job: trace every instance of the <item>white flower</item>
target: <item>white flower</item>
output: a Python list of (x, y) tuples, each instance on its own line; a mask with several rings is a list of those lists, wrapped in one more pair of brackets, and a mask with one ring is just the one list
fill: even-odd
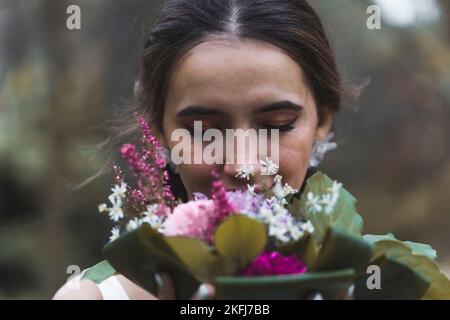
[(331, 214), (331, 213), (333, 210), (336, 203), (336, 198), (332, 195), (334, 194), (324, 194), (319, 202), (323, 207), (324, 210), (326, 214)]
[(298, 192), (299, 191), (293, 188), (289, 185), (286, 183), (283, 188), (284, 195), (285, 197), (291, 194), (294, 194)]
[(261, 207), (257, 216), (257, 219), (264, 223), (269, 223), (271, 220), (273, 216), (273, 212), (267, 208), (266, 207)]
[(140, 220), (141, 223), (146, 223), (148, 224), (154, 229), (161, 233), (163, 232), (163, 228), (164, 218), (156, 215), (156, 214), (152, 215), (148, 215)]
[(237, 169), (236, 170), (237, 172), (236, 177), (239, 178), (249, 180), (252, 175), (254, 175), (254, 166), (252, 165), (243, 164)]
[(114, 185), (114, 187), (110, 190), (113, 192), (112, 195), (119, 197), (123, 199), (125, 196), (125, 195), (127, 188), (127, 184), (124, 182), (123, 182), (119, 185)]
[(126, 228), (127, 231), (131, 231), (138, 228), (142, 223), (142, 222), (139, 218), (135, 218), (131, 220), (130, 220), (127, 225)]
[(273, 236), (274, 237), (280, 241), (284, 243), (288, 242), (290, 240), (286, 233), (287, 233), (287, 229), (285, 227), (281, 227), (277, 225), (270, 225), (269, 230), (269, 236)]
[(301, 227), (297, 224), (292, 224), (288, 226), (288, 231), (289, 231), (291, 236), (293, 240), (297, 240), (303, 236), (303, 231)]
[(312, 192), (308, 192), (307, 197), (307, 204), (306, 202), (307, 209), (308, 211), (314, 213), (323, 211), (322, 210), (322, 208), (320, 204), (319, 203), (319, 196), (314, 196), (314, 193)]
[(311, 234), (314, 233), (314, 227), (309, 219), (307, 222), (302, 224), (301, 226), (303, 230)]
[(272, 191), (277, 199), (280, 200), (282, 199), (285, 200), (284, 197), (285, 195), (284, 190), (281, 185), (281, 182), (279, 181), (278, 180), (272, 188)]
[(118, 237), (119, 239), (120, 233), (120, 228), (118, 227), (113, 227), (111, 231), (111, 235), (109, 239), (110, 241), (111, 242), (117, 239)]
[(118, 208), (122, 207), (122, 199), (118, 196), (114, 194), (111, 194), (108, 198), (111, 203), (113, 206), (114, 207), (120, 207)]
[(279, 168), (278, 164), (277, 164), (272, 161), (267, 157), (266, 158), (264, 162), (264, 160), (260, 160), (260, 162), (262, 166), (261, 174), (264, 175), (273, 175), (277, 174)]
[(122, 208), (118, 206), (113, 206), (109, 211), (109, 215), (110, 219), (114, 221), (115, 222), (119, 221), (120, 219), (124, 217), (124, 214)]
[(150, 216), (155, 215), (158, 210), (159, 207), (158, 204), (147, 205), (147, 210), (143, 212), (143, 215), (148, 216)]
[(339, 195), (340, 188), (342, 188), (342, 183), (338, 183), (337, 181), (333, 181), (333, 185), (329, 188), (328, 189), (335, 197)]
[(256, 195), (255, 190), (255, 185), (251, 185), (247, 184), (247, 192), (251, 195), (253, 196)]
[(100, 213), (108, 211), (108, 208), (106, 204), (105, 203), (101, 203), (103, 204), (98, 205), (98, 210)]

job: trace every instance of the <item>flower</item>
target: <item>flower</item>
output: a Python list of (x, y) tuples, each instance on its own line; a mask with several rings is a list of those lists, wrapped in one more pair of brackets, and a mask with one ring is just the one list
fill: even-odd
[(141, 219), (141, 223), (146, 223), (148, 224), (154, 229), (161, 233), (163, 232), (163, 224), (165, 220), (165, 218), (164, 217), (154, 214), (152, 215), (147, 215), (143, 218)]
[(111, 242), (117, 239), (118, 237), (119, 239), (120, 233), (120, 228), (116, 226), (114, 227), (113, 227), (111, 231), (111, 235), (109, 239), (110, 241)]
[(213, 200), (198, 200), (196, 201), (192, 201), (179, 205), (175, 207), (173, 213), (168, 216), (162, 226), (164, 236), (186, 236), (195, 238), (202, 241), (209, 242), (211, 239), (213, 229), (210, 228), (212, 220), (214, 216), (215, 206)]
[(308, 192), (307, 197), (307, 204), (306, 202), (307, 209), (308, 211), (314, 213), (323, 211), (322, 210), (322, 208), (320, 204), (319, 203), (320, 199), (319, 196), (314, 196), (314, 193), (312, 192)]
[(284, 256), (278, 252), (270, 252), (266, 251), (261, 254), (244, 269), (241, 273), (241, 275), (250, 276), (278, 275), (299, 274), (305, 273), (307, 270), (307, 266), (300, 260), (294, 255)]
[(125, 194), (127, 190), (127, 184), (123, 182), (119, 185), (114, 185), (114, 187), (110, 190), (114, 193), (111, 194), (117, 197), (120, 197), (122, 200), (125, 196)]
[(254, 184), (252, 185), (247, 184), (247, 192), (252, 196), (256, 195), (255, 191), (255, 187), (256, 187)]
[(305, 231), (311, 234), (314, 232), (314, 227), (311, 222), (311, 221), (308, 220), (308, 221), (302, 224), (301, 223), (301, 228)]
[(126, 227), (127, 232), (128, 231), (131, 231), (136, 229), (139, 228), (142, 223), (142, 222), (139, 218), (135, 218), (131, 220), (130, 220)]
[(326, 214), (330, 214), (333, 210), (336, 202), (335, 203), (335, 199), (332, 194), (327, 194), (323, 195), (319, 202), (323, 207), (324, 210)]
[(260, 160), (260, 162), (262, 166), (261, 174), (264, 175), (274, 175), (278, 172), (279, 166), (275, 163), (272, 161), (271, 161), (269, 157), (266, 157), (265, 162), (264, 160)]
[(119, 206), (113, 206), (113, 207), (109, 209), (109, 215), (110, 219), (116, 222), (123, 218), (124, 216), (124, 214), (122, 208)]
[(108, 211), (108, 208), (106, 204), (105, 203), (101, 203), (103, 204), (98, 205), (98, 210), (100, 213)]
[(252, 175), (254, 175), (254, 166), (252, 165), (243, 164), (237, 169), (236, 170), (237, 172), (236, 177), (239, 178), (249, 180)]

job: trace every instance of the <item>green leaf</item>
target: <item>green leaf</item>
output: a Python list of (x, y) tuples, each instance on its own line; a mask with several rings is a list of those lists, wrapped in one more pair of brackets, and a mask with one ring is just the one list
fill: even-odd
[(311, 192), (316, 196), (321, 196), (328, 193), (333, 184), (333, 180), (321, 172), (317, 172), (307, 180), (305, 189), (301, 196), (300, 200), (294, 198), (289, 209), (295, 216), (310, 220), (313, 225), (315, 230), (313, 236), (317, 243), (321, 244), (326, 232), (329, 227), (339, 229), (349, 234), (360, 236), (363, 226), (363, 220), (356, 210), (355, 207), (356, 200), (350, 193), (343, 188), (339, 188), (339, 196), (336, 204), (331, 212), (327, 214), (323, 209), (319, 212), (315, 212), (308, 210), (307, 203), (307, 195)]
[(373, 265), (378, 265), (381, 271), (380, 276), (380, 289), (368, 289), (368, 281), (371, 274), (362, 274), (355, 282), (354, 297), (358, 300), (396, 300), (400, 299), (415, 300), (419, 299), (424, 293), (430, 285), (430, 281), (425, 277), (413, 269), (389, 255), (383, 255), (385, 254), (379, 256), (370, 263)]
[(213, 248), (209, 247), (203, 242), (193, 238), (178, 236), (176, 237), (165, 237), (166, 241), (177, 256), (191, 272), (193, 274), (197, 276), (202, 282), (211, 283), (215, 277), (229, 275), (233, 274), (236, 270), (236, 266), (232, 264), (232, 261), (228, 260), (214, 252)]
[(413, 254), (426, 256), (431, 259), (437, 259), (437, 252), (431, 246), (427, 244), (417, 243), (409, 241), (403, 241), (396, 239), (392, 233), (384, 235), (370, 235), (368, 234), (363, 236), (365, 240), (370, 241), (368, 242), (375, 243), (384, 240), (388, 240), (397, 241), (407, 246), (411, 249)]
[[(368, 276), (362, 277), (355, 288), (355, 293), (359, 298), (390, 299), (450, 299), (450, 282), (446, 276), (440, 272), (439, 268), (435, 261), (431, 258), (428, 250), (423, 251), (416, 249), (424, 247), (409, 243), (407, 244), (395, 239), (375, 241), (375, 249), (374, 258), (371, 264), (376, 264), (380, 266), (381, 270), (381, 277), (382, 285), (381, 290), (368, 290), (365, 284), (365, 280)], [(393, 236), (383, 236), (379, 239), (387, 239)], [(374, 240), (376, 237), (371, 236), (366, 238)]]
[(116, 273), (115, 269), (113, 268), (107, 260), (104, 260), (85, 270), (81, 279), (88, 279), (93, 281), (98, 284), (99, 284), (103, 281), (112, 276)]
[(200, 281), (188, 269), (166, 241), (158, 232), (154, 230), (147, 224), (143, 224), (139, 228), (124, 234), (114, 241), (108, 244), (104, 248), (104, 254), (106, 258), (118, 273), (122, 274), (154, 295), (158, 295), (158, 287), (155, 280), (154, 275), (159, 272), (165, 272), (169, 274), (173, 280), (177, 299), (190, 299), (200, 285)]
[(371, 259), (373, 251), (373, 245), (365, 240), (361, 237), (352, 235), (341, 231), (340, 229), (328, 228), (321, 247), (311, 269), (313, 271), (328, 271), (351, 268), (355, 270), (356, 275), (365, 269)]
[(214, 239), (216, 250), (223, 256), (230, 259), (236, 263), (237, 268), (244, 268), (255, 258), (260, 254), (267, 244), (267, 232), (264, 225), (255, 220), (242, 215), (237, 214), (229, 217), (223, 222), (220, 224), (216, 230)]

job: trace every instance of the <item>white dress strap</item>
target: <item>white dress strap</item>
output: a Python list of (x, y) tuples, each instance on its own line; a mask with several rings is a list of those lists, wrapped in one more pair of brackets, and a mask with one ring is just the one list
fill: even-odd
[(130, 300), (130, 299), (122, 285), (117, 277), (118, 276), (111, 276), (103, 281), (99, 284), (97, 284), (97, 286), (100, 291), (103, 298), (103, 300)]

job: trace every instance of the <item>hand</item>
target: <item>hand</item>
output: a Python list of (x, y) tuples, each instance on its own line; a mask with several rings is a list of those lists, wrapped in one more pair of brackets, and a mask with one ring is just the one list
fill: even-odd
[[(158, 299), (163, 300), (172, 300), (176, 299), (175, 290), (171, 277), (166, 273), (159, 273), (155, 275), (156, 284), (157, 283), (159, 288), (158, 295)], [(196, 293), (192, 296), (191, 300), (209, 300), (214, 298), (215, 291), (213, 286), (208, 284), (201, 284), (198, 289)]]

